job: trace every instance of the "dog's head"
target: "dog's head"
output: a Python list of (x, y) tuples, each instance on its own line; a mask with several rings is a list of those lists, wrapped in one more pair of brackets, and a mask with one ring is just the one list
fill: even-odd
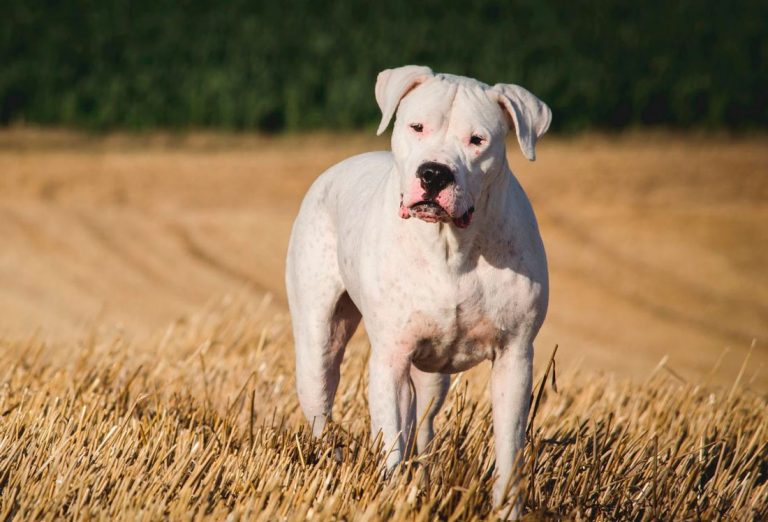
[(460, 229), (469, 226), (476, 205), (506, 163), (505, 138), (509, 128), (514, 127), (523, 154), (531, 161), (535, 160), (535, 141), (548, 130), (552, 113), (544, 103), (524, 88), (510, 84), (497, 84), (492, 87), (470, 78), (444, 74), (435, 74), (426, 66), (405, 66), (383, 71), (378, 76), (375, 91), (377, 102), (383, 114), (377, 134), (382, 134), (397, 111), (392, 138), (392, 149), (400, 178), (401, 199), (399, 212), (402, 218), (416, 217), (428, 222), (451, 222)]

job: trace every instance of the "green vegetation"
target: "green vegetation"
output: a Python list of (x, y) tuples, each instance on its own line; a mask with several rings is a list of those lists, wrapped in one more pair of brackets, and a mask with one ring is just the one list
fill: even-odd
[(768, 126), (768, 3), (756, 0), (714, 1), (579, 2), (478, 0), (474, 2), (393, 0), (368, 4), (353, 1), (319, 2), (307, 0), (262, 1), (76, 0), (45, 2), (10, 0), (4, 3), (0, 27), (0, 123), (28, 122), (100, 129), (114, 128), (205, 127), (274, 131), (325, 128), (346, 129), (373, 125), (379, 114), (373, 98), (373, 84), (378, 70), (409, 63), (427, 64), (435, 70), (470, 75), (490, 83), (511, 82), (527, 86), (552, 106), (557, 129), (654, 125), (742, 128)]

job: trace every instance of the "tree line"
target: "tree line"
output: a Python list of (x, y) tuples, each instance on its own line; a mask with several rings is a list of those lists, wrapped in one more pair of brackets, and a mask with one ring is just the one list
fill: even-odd
[(768, 126), (768, 2), (751, 0), (715, 1), (658, 1), (476, 0), (472, 2), (425, 0), (390, 0), (383, 2), (284, 0), (274, 3), (257, 0), (70, 0), (50, 1), (6, 0), (0, 20), (0, 124), (29, 123), (93, 129), (213, 128), (268, 131), (369, 128), (379, 117), (372, 90), (379, 70), (409, 63), (428, 65), (436, 71), (472, 76), (488, 83), (506, 82), (524, 85), (553, 107), (555, 129), (618, 128), (643, 125), (738, 129)]

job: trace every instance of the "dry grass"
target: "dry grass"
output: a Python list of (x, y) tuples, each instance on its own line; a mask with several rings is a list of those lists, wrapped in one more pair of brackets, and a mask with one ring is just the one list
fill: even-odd
[[(243, 299), (224, 299), (191, 318), (175, 322), (161, 336), (136, 344), (115, 333), (98, 333), (72, 345), (46, 345), (37, 340), (0, 343), (0, 519), (236, 519), (259, 520), (349, 519), (464, 520), (488, 517), (493, 460), (489, 402), (478, 379), (458, 377), (453, 384), (432, 452), (407, 465), (389, 481), (379, 481), (379, 456), (370, 449), (365, 394), (365, 345), (357, 340), (349, 351), (336, 404), (338, 422), (325, 442), (312, 442), (299, 414), (292, 381), (292, 349), (285, 316), (276, 316), (266, 304), (256, 308)], [(526, 456), (526, 510), (531, 518), (559, 517), (604, 520), (765, 519), (768, 515), (768, 411), (766, 399), (736, 383), (731, 390), (688, 384), (662, 368), (642, 384), (575, 372), (558, 375), (559, 392), (545, 385)], [(343, 462), (332, 459), (334, 444), (343, 448)]]
[[(353, 135), (299, 136), (276, 139), (247, 136), (114, 136), (101, 138), (19, 130), (0, 134), (0, 520), (59, 519), (433, 519), (458, 520), (488, 517), (493, 460), (486, 366), (456, 378), (439, 424), (434, 449), (384, 483), (379, 480), (379, 455), (371, 449), (366, 401), (365, 342), (357, 337), (349, 349), (328, 442), (311, 441), (294, 396), (292, 348), (282, 295), (285, 244), (302, 195), (321, 170), (350, 154), (387, 147), (386, 140)], [(768, 264), (768, 136), (740, 139), (640, 134), (621, 137), (546, 138), (535, 165), (522, 160), (512, 140), (509, 159), (534, 202), (549, 253), (553, 301), (538, 343), (537, 365), (544, 366), (552, 345), (561, 343), (557, 393), (546, 379), (526, 456), (525, 505), (530, 518), (614, 519), (768, 519), (768, 408), (766, 402)], [(706, 377), (725, 345), (735, 348), (710, 377)], [(580, 359), (585, 367), (618, 373), (612, 378), (573, 369)], [(758, 343), (742, 373), (743, 351), (755, 337)], [(230, 292), (239, 296), (202, 308), (207, 299)], [(275, 295), (275, 304), (254, 305), (267, 293)], [(667, 353), (672, 368), (653, 365)], [(331, 457), (336, 446), (343, 449), (342, 463)]]

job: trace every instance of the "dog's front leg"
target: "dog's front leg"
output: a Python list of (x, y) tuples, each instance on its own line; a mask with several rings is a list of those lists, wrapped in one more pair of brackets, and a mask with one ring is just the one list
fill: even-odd
[(371, 429), (374, 440), (381, 432), (384, 449), (387, 453), (386, 460), (387, 470), (392, 470), (405, 456), (409, 432), (413, 429), (415, 400), (412, 396), (409, 372), (411, 363), (407, 356), (378, 349), (374, 345), (369, 364), (369, 405), (371, 416)]
[(505, 507), (501, 514), (509, 511), (508, 518), (515, 520), (522, 514), (522, 501), (515, 487), (520, 468), (518, 459), (522, 458), (522, 450), (524, 446), (532, 383), (532, 370), (533, 348), (530, 342), (508, 345), (495, 358), (492, 369), (491, 390), (496, 461), (496, 479), (493, 489), (494, 506)]

